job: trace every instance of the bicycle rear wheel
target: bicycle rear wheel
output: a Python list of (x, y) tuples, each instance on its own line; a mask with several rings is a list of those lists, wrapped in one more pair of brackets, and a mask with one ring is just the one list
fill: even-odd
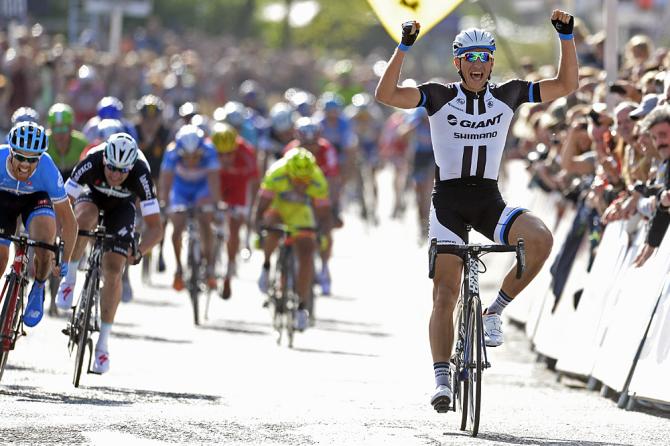
[(193, 311), (194, 323), (197, 327), (200, 325), (200, 307), (199, 303), (200, 287), (199, 279), (200, 281), (200, 245), (197, 239), (191, 237), (189, 244), (188, 266), (190, 271), (190, 276), (188, 282), (188, 289)]
[(74, 386), (78, 389), (80, 382), (85, 354), (87, 348), (89, 343), (90, 330), (89, 326), (91, 313), (92, 303), (97, 284), (97, 272), (93, 271), (86, 279), (84, 288), (78, 304), (75, 309), (75, 315), (74, 322), (69, 330), (74, 330), (75, 341), (77, 352), (75, 357), (75, 361), (73, 381)]
[(483, 332), (482, 325), (482, 313), (481, 304), (478, 299), (473, 299), (470, 309), (470, 334), (467, 339), (471, 346), (471, 355), (468, 362), (468, 388), (469, 422), (471, 434), (473, 437), (477, 436), (480, 422), (482, 375), (483, 368), (482, 359)]
[[(10, 297), (14, 292), (17, 284), (15, 276), (11, 276), (8, 280), (7, 292), (4, 296), (4, 300), (1, 313), (0, 311), (0, 331), (7, 324), (11, 329), (9, 333), (0, 332), (0, 381), (2, 378), (10, 350), (14, 341), (13, 337), (17, 327), (19, 318), (17, 314), (18, 305), (16, 299), (13, 308), (10, 308)], [(7, 335), (9, 339), (6, 338)]]

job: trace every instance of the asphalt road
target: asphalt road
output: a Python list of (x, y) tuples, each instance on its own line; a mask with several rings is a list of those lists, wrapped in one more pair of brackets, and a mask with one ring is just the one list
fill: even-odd
[[(131, 274), (135, 288), (135, 301), (121, 306), (110, 342), (111, 371), (103, 376), (85, 375), (78, 390), (71, 385), (73, 361), (68, 355), (66, 337), (60, 333), (66, 318), (46, 318), (13, 351), (0, 387), (0, 443), (49, 444), (124, 444), (197, 443), (279, 445), (447, 445), (451, 444), (598, 445), (668, 445), (670, 418), (658, 412), (629, 412), (617, 409), (614, 402), (587, 391), (580, 382), (557, 383), (555, 375), (537, 361), (521, 331), (506, 324), (506, 343), (489, 354), (493, 366), (484, 376), (482, 419), (479, 438), (473, 439), (458, 431), (455, 413), (435, 414), (428, 402), (434, 383), (426, 327), (430, 311), (430, 284), (426, 275), (426, 250), (417, 244), (414, 212), (410, 210), (403, 221), (386, 221), (380, 227), (368, 228), (352, 214), (337, 235), (332, 267), (333, 296), (318, 299), (316, 327), (296, 336), (294, 350), (277, 346), (256, 282), (260, 266), (260, 252), (256, 252), (248, 263), (240, 263), (231, 301), (212, 299), (208, 320), (200, 328), (193, 327), (188, 296), (170, 289), (171, 274), (154, 275), (155, 286), (141, 286), (138, 267)], [(481, 278), (486, 302), (495, 294), (506, 259), (490, 257), (489, 272)], [(382, 217), (389, 216), (388, 206), (382, 207)]]

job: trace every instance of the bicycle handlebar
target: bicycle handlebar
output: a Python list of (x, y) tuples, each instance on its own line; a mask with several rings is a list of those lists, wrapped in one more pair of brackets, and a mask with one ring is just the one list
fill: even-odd
[(484, 245), (474, 244), (462, 245), (438, 244), (437, 239), (433, 238), (430, 243), (429, 252), (429, 278), (433, 280), (435, 273), (435, 261), (438, 254), (451, 254), (456, 255), (462, 258), (468, 253), (476, 255), (480, 255), (490, 252), (515, 252), (517, 261), (516, 272), (516, 278), (519, 279), (522, 275), (525, 269), (525, 243), (523, 239), (519, 238), (516, 245)]
[(59, 266), (63, 255), (64, 245), (64, 240), (59, 240), (58, 244), (50, 244), (45, 242), (37, 241), (30, 239), (24, 235), (19, 236), (11, 235), (0, 233), (0, 238), (1, 238), (17, 243), (26, 247), (33, 247), (45, 249), (51, 251), (55, 254), (55, 264)]
[(137, 257), (139, 240), (139, 234), (135, 233), (132, 237), (128, 236), (123, 237), (121, 236), (106, 233), (99, 230), (85, 230), (79, 229), (77, 235), (91, 238), (100, 239), (104, 241), (115, 241), (130, 242), (131, 244), (132, 253), (133, 257)]
[[(291, 231), (288, 226), (284, 225), (270, 225), (266, 226), (264, 225), (260, 227), (260, 232), (273, 232), (283, 234), (289, 234)], [(295, 232), (303, 231), (306, 232), (314, 232), (314, 233), (318, 232), (318, 229), (313, 227), (296, 227), (291, 229)]]

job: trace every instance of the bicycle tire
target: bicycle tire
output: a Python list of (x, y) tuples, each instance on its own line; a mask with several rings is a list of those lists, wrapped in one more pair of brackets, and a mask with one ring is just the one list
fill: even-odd
[(188, 289), (193, 311), (194, 323), (196, 326), (200, 326), (199, 301), (199, 266), (197, 263), (195, 251), (200, 249), (199, 244), (195, 238), (189, 239), (189, 248), (188, 263), (190, 274), (188, 284)]
[(472, 345), (474, 355), (472, 358), (473, 363), (468, 368), (469, 396), (468, 394), (469, 404), (471, 435), (475, 438), (478, 433), (480, 421), (482, 376), (483, 367), (482, 360), (482, 346), (484, 341), (483, 337), (481, 304), (479, 299), (473, 299), (470, 308), (470, 314), (472, 330), (471, 331), (472, 335), (470, 338)]
[(283, 298), (285, 306), (285, 328), (287, 333), (288, 347), (292, 349), (295, 331), (295, 313), (297, 310), (297, 304), (298, 298), (294, 291), (295, 281), (294, 259), (291, 248), (287, 248), (282, 266), (282, 268), (285, 280), (283, 282)]
[[(6, 318), (8, 317), (9, 311), (9, 304), (10, 300), (9, 296), (13, 294), (16, 284), (16, 277), (12, 274), (9, 280), (11, 281), (7, 287), (8, 292), (5, 295), (1, 313), (0, 314), (0, 330), (4, 327)], [(0, 338), (0, 349), (0, 380), (2, 379), (7, 361), (11, 348), (11, 347), (6, 350), (2, 345), (5, 341)], [(13, 318), (10, 322), (12, 333), (16, 331), (19, 317), (17, 317), (16, 310), (20, 305), (15, 305), (13, 314)]]
[[(461, 351), (457, 353), (456, 360), (454, 365), (452, 387), (454, 389), (453, 396), (456, 400), (456, 406), (461, 415), (460, 430), (465, 431), (467, 426), (468, 414), (468, 380), (461, 377), (460, 374), (466, 361), (467, 354), (466, 350), (469, 345), (466, 340), (468, 326), (464, 318), (464, 307), (460, 298), (457, 305), (457, 315), (456, 322), (458, 329), (456, 341), (461, 343)], [(465, 332), (461, 334), (461, 327)]]
[(86, 350), (89, 339), (89, 327), (93, 297), (96, 290), (94, 288), (97, 284), (97, 271), (92, 271), (90, 275), (87, 275), (81, 297), (75, 311), (75, 322), (70, 329), (75, 331), (77, 352), (75, 358), (74, 374), (73, 379), (73, 384), (75, 388), (79, 387)]

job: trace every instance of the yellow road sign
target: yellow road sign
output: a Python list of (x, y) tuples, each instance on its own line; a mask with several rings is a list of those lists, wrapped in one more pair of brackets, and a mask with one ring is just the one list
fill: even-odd
[(421, 25), (421, 30), (419, 35), (419, 39), (454, 10), (463, 0), (367, 0), (384, 27), (393, 39), (399, 42), (401, 37), (401, 24), (406, 21), (411, 20), (417, 20)]

